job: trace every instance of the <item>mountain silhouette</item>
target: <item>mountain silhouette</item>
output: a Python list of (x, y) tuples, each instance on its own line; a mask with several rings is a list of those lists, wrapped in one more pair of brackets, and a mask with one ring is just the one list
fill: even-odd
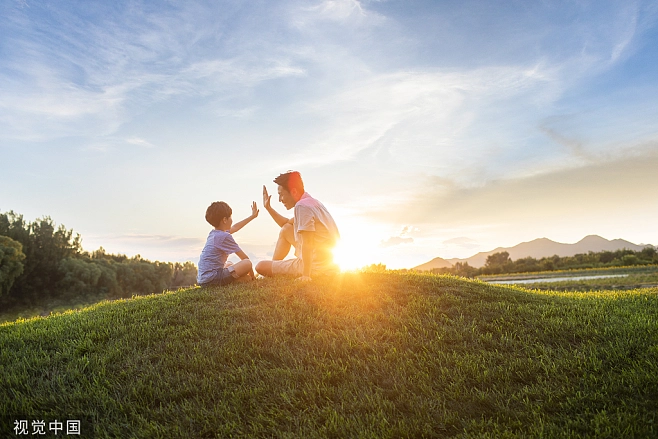
[(541, 238), (519, 244), (510, 248), (499, 247), (491, 251), (478, 253), (466, 259), (454, 258), (450, 259), (436, 258), (428, 262), (415, 267), (416, 270), (430, 270), (434, 268), (450, 267), (457, 262), (467, 262), (470, 266), (478, 268), (485, 265), (487, 257), (495, 253), (507, 251), (513, 261), (527, 256), (539, 259), (556, 255), (564, 257), (591, 252), (612, 251), (627, 249), (635, 251), (640, 251), (648, 245), (638, 245), (622, 239), (608, 240), (597, 235), (589, 235), (574, 244), (559, 243), (546, 238)]

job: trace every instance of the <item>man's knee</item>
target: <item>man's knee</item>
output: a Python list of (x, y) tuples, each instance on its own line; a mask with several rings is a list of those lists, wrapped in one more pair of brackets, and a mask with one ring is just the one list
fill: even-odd
[(289, 223), (287, 223), (282, 226), (280, 230), (279, 235), (282, 236), (286, 235), (287, 236), (292, 233), (294, 233), (294, 231), (293, 226)]
[(255, 265), (255, 270), (260, 274), (264, 276), (272, 276), (272, 265), (271, 261), (260, 261)]

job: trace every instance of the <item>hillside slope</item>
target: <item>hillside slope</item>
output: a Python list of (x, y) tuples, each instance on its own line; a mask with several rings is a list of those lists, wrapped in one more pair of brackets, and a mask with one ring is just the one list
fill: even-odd
[(83, 437), (189, 438), (234, 437), (465, 437), (480, 435), (515, 437), (561, 436), (596, 437), (604, 430), (612, 437), (652, 437), (658, 433), (658, 289), (606, 294), (536, 293), (450, 277), (386, 274), (349, 274), (336, 279), (302, 284), (289, 280), (268, 280), (220, 289), (194, 289), (98, 305), (83, 311), (0, 325), (0, 414), (0, 433), (13, 432), (12, 419), (81, 419)]

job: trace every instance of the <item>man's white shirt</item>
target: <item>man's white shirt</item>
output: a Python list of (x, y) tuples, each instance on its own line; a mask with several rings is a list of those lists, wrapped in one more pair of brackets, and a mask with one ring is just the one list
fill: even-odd
[(310, 196), (307, 191), (302, 196), (297, 202), (294, 208), (294, 224), (295, 240), (299, 243), (299, 231), (310, 231), (315, 232), (315, 241), (317, 247), (324, 248), (333, 248), (340, 237), (338, 229), (333, 218), (324, 205), (319, 201)]

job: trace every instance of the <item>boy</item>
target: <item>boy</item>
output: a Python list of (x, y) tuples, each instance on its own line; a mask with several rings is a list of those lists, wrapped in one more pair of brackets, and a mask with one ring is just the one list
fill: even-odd
[[(219, 285), (226, 285), (236, 281), (248, 281), (256, 278), (252, 268), (252, 264), (247, 255), (242, 251), (233, 238), (232, 235), (258, 216), (259, 211), (254, 201), (252, 205), (252, 215), (233, 225), (232, 220), (232, 210), (226, 202), (213, 202), (207, 209), (205, 218), (214, 228), (209, 234), (199, 260), (197, 283), (202, 286)], [(242, 260), (235, 264), (227, 263), (227, 258), (233, 252)]]

